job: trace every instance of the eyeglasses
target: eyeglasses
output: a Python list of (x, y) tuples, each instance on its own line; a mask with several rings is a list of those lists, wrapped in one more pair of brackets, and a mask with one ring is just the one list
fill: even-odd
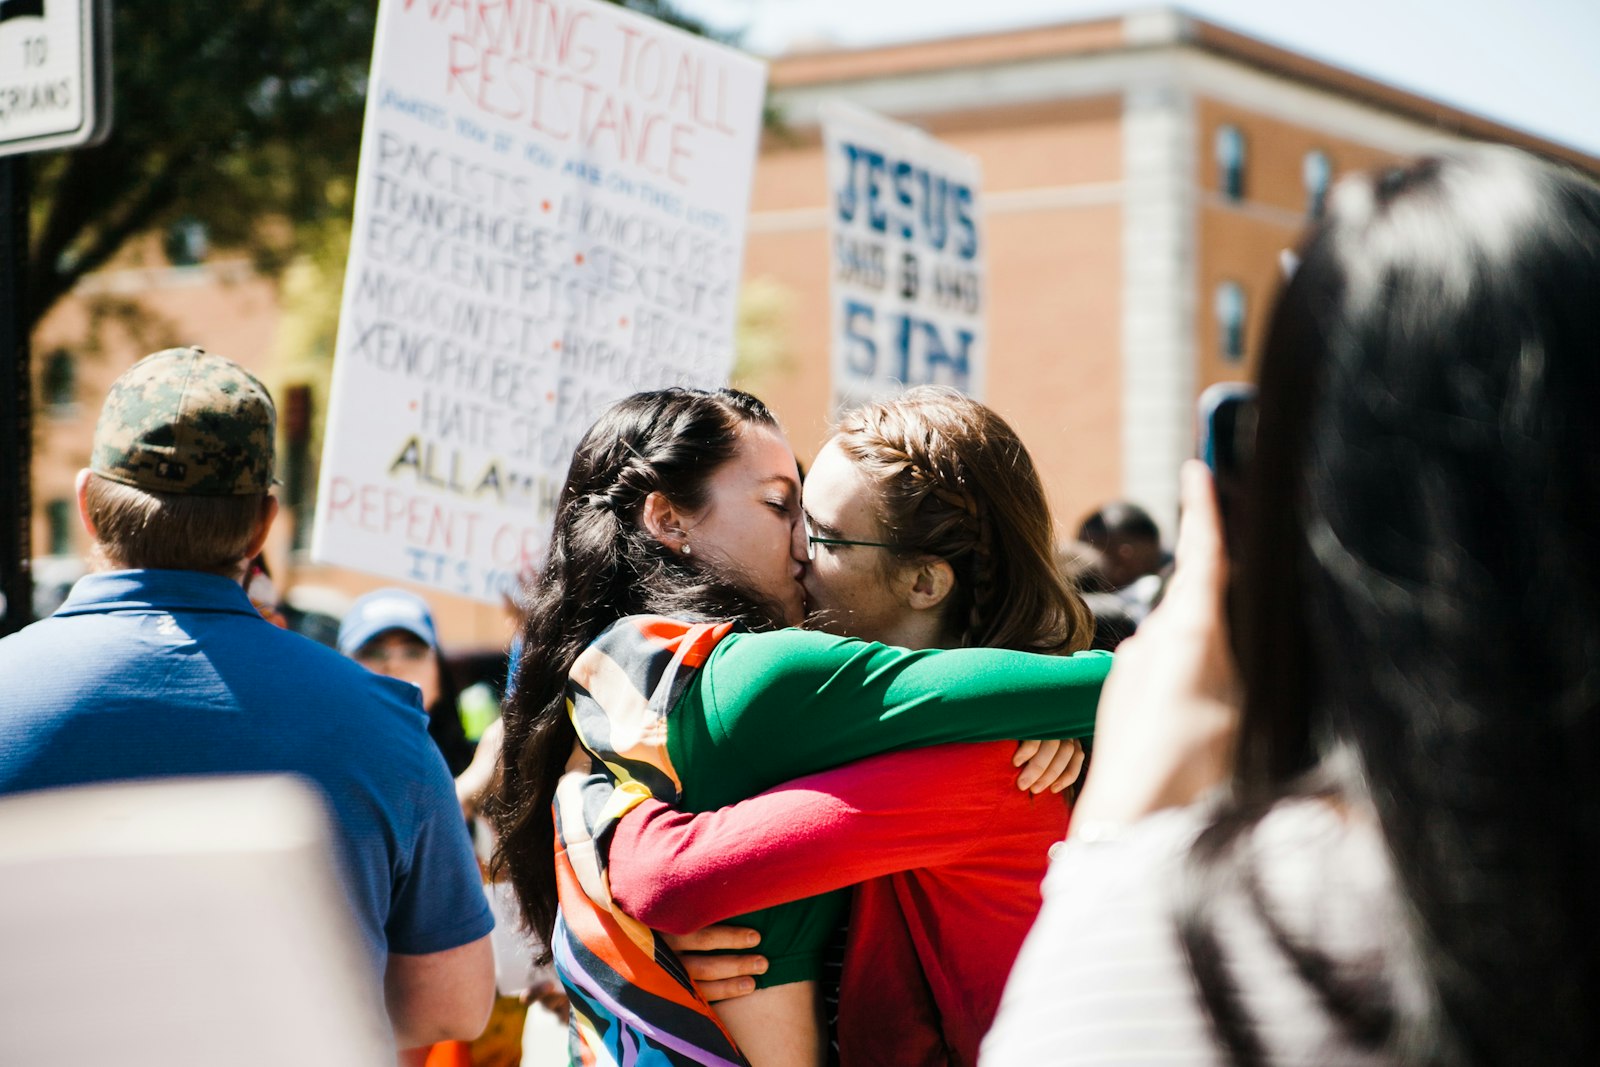
[(877, 547), (898, 550), (901, 546), (890, 543), (822, 537), (815, 534), (809, 515), (802, 512), (802, 518), (807, 544), (807, 556), (809, 560), (816, 560), (816, 545)]

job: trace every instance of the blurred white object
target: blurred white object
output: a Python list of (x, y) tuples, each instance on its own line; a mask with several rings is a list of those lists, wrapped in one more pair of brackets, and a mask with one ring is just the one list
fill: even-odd
[(44, 1067), (116, 1063), (121, 1067), (167, 1067), (176, 1062), (224, 1062), (234, 1067), (393, 1066), (394, 1054), (377, 978), (360, 944), (334, 869), (327, 818), (315, 793), (291, 777), (234, 777), (80, 787), (22, 795), (0, 801), (0, 1014), (0, 1043), (6, 1062)]
[(568, 1024), (549, 1011), (537, 1005), (531, 1005), (528, 1010), (523, 1031), (522, 1052), (522, 1067), (565, 1067), (573, 1061), (570, 1053)]
[[(558, 981), (554, 966), (535, 964), (535, 957), (544, 951), (543, 941), (524, 927), (511, 882), (487, 883), (484, 888), (495, 919), (491, 940), (494, 954), (497, 989), (501, 996), (524, 997), (531, 990)], [(568, 1023), (536, 1001), (528, 1005), (522, 1037), (522, 1067), (565, 1067), (571, 1060), (568, 1045)]]
[(526, 929), (510, 882), (487, 883), (484, 888), (496, 924), (491, 935), (497, 990), (501, 996), (521, 997), (537, 984), (555, 980), (554, 966), (535, 964), (535, 957), (545, 950), (538, 938)]

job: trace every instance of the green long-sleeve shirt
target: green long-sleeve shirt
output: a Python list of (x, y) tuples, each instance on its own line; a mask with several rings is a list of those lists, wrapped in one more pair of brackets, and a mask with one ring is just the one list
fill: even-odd
[[(711, 810), (756, 794), (785, 781), (886, 751), (938, 744), (1036, 737), (1073, 738), (1090, 736), (1100, 690), (1113, 658), (1107, 653), (1093, 652), (1055, 658), (997, 649), (908, 650), (792, 628), (767, 634), (731, 633), (717, 644), (670, 714), (667, 749), (683, 785), (682, 805), (693, 812)], [(756, 981), (764, 986), (816, 978), (826, 942), (842, 917), (843, 897), (831, 893), (730, 920), (759, 930), (770, 970)]]

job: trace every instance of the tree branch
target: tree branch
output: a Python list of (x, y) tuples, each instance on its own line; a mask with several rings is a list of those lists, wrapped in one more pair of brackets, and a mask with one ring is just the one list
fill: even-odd
[(131, 237), (148, 229), (153, 218), (175, 200), (178, 183), (175, 169), (169, 167), (162, 170), (139, 191), (123, 199), (119, 218), (96, 229), (94, 236), (85, 249), (64, 269), (59, 261), (39, 264), (39, 274), (29, 278), (30, 308), (30, 329), (37, 326), (43, 315), (85, 275), (104, 265)]

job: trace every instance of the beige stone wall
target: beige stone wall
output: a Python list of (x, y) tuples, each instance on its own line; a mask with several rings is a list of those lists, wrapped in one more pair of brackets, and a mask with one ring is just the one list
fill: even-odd
[[(1331, 162), (1334, 182), (1347, 173), (1375, 168), (1396, 161), (1397, 155), (1202, 97), (1195, 107), (1199, 149), (1196, 182), (1200, 195), (1197, 288), (1198, 348), (1197, 391), (1215, 382), (1253, 376), (1265, 332), (1268, 313), (1281, 280), (1280, 253), (1296, 244), (1308, 221), (1302, 160), (1312, 150), (1322, 150)], [(1246, 356), (1242, 365), (1224, 359), (1214, 297), (1218, 283), (1231, 279), (1241, 285), (1247, 296)], [(1232, 124), (1244, 134), (1248, 148), (1243, 202), (1231, 202), (1222, 195), (1215, 132), (1224, 124)]]

